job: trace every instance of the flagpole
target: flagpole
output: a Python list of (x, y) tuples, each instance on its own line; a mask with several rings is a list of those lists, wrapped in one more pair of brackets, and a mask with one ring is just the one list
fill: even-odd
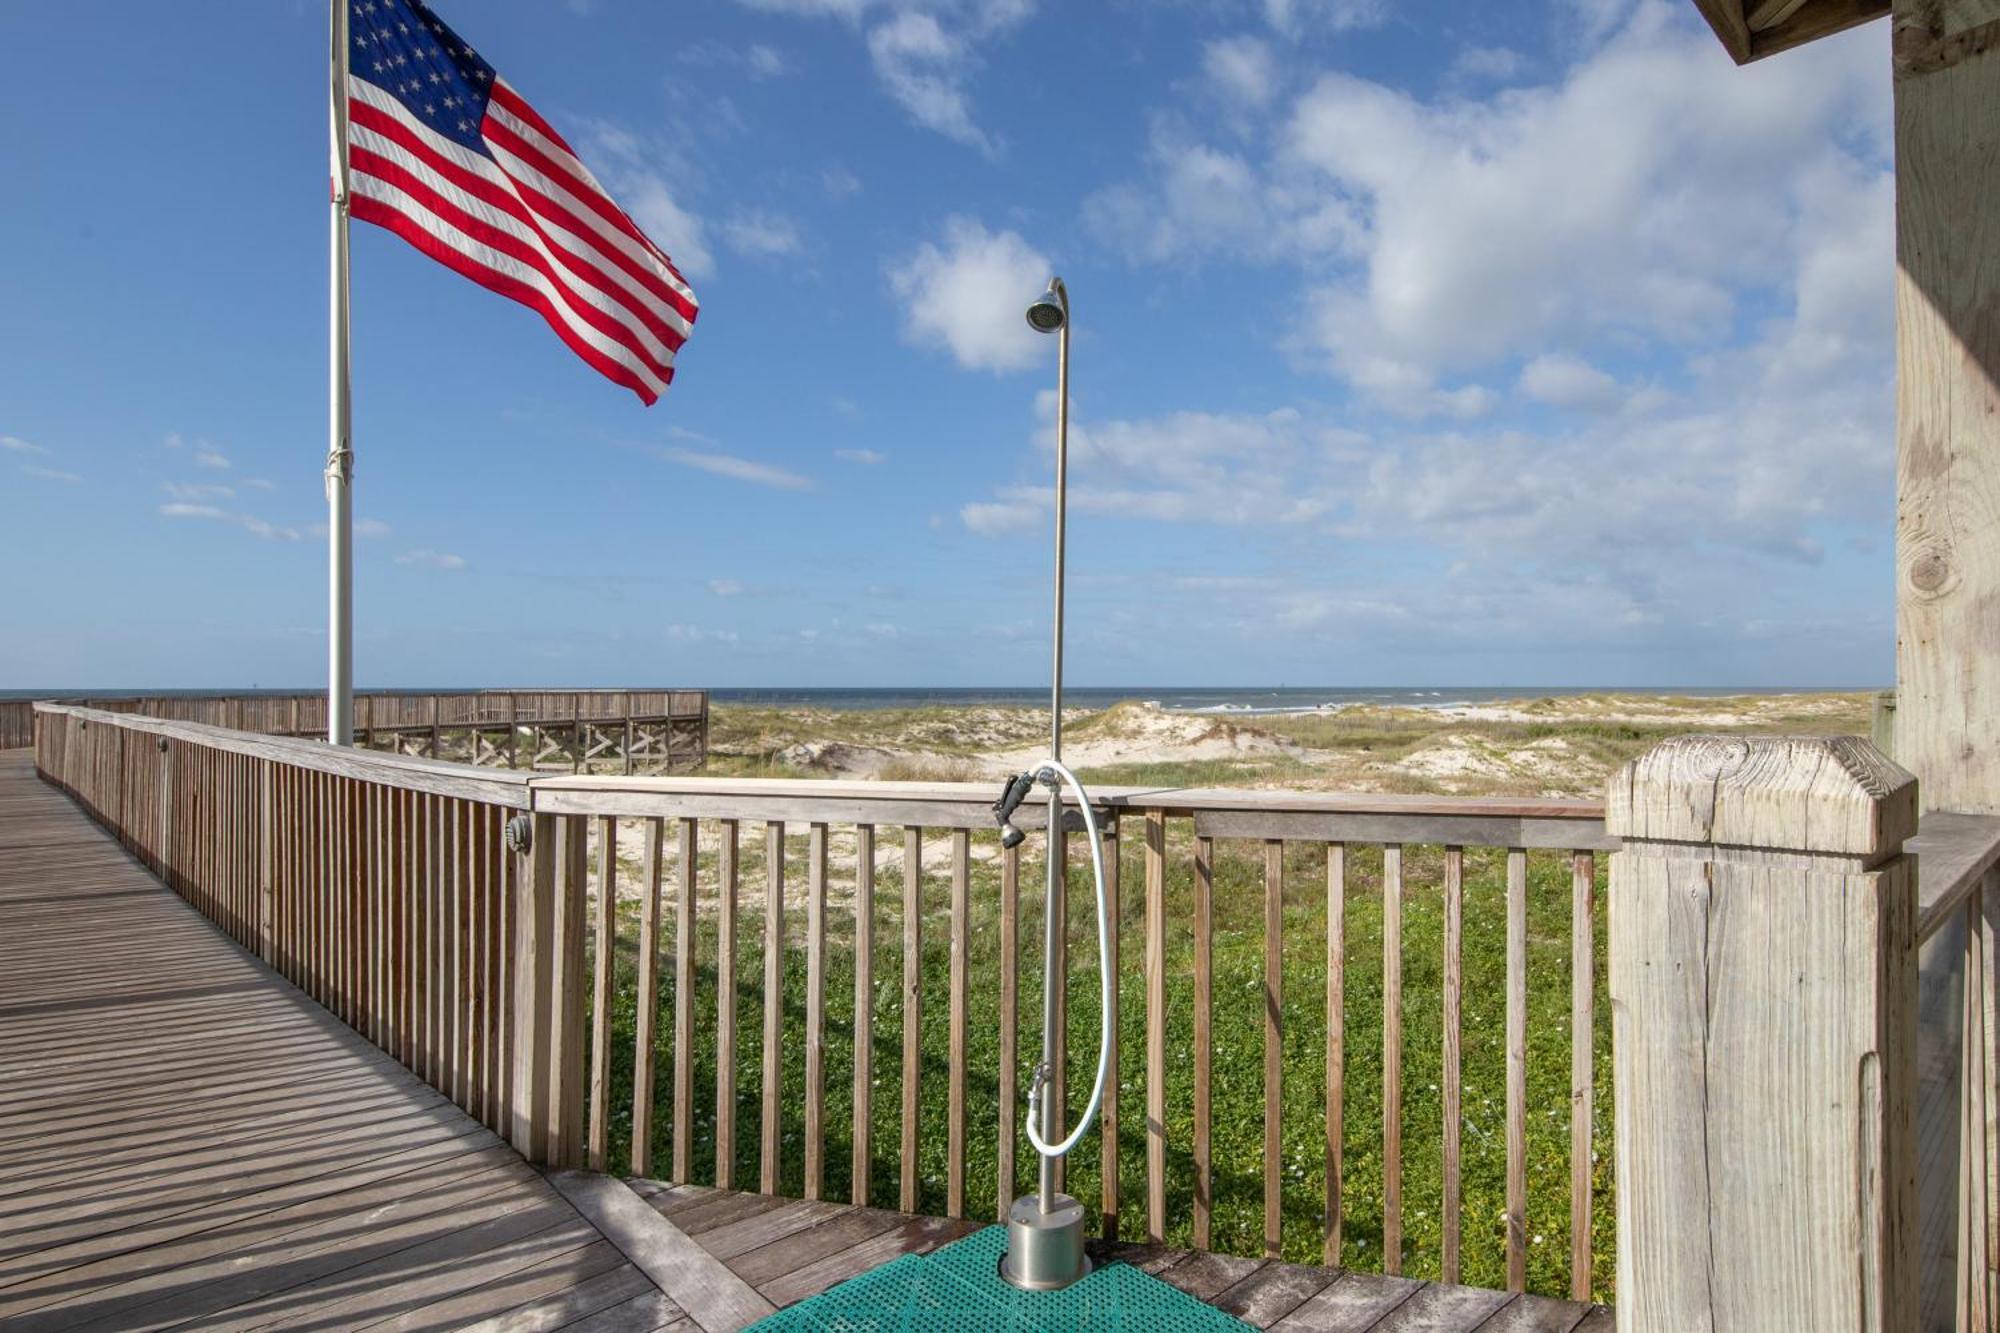
[(329, 507), (329, 647), (327, 740), (334, 745), (352, 745), (354, 729), (352, 666), (352, 489), (351, 406), (349, 352), (349, 282), (347, 128), (348, 0), (330, 0), (331, 47), (329, 96), (331, 167), (330, 320), (330, 436), (324, 483)]

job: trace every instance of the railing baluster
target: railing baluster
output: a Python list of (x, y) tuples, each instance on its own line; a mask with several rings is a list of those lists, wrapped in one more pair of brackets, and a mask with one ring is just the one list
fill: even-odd
[(1594, 913), (1595, 859), (1589, 850), (1572, 853), (1571, 988), (1571, 1299), (1588, 1302), (1592, 1288), (1592, 1144), (1593, 1139), (1595, 950)]
[(1443, 1156), (1441, 1281), (1457, 1285), (1461, 1270), (1462, 1182), (1462, 1069), (1463, 935), (1463, 848), (1452, 846), (1445, 848), (1444, 899), (1442, 1105)]
[(1962, 1333), (1986, 1333), (1991, 1329), (1990, 1276), (1988, 1265), (1988, 1177), (1990, 1144), (1987, 1137), (1986, 978), (1983, 896), (1992, 879), (1973, 890), (1964, 907), (1958, 1195), (1957, 1280), (1957, 1329)]
[(1264, 1127), (1263, 1162), (1264, 1192), (1263, 1253), (1267, 1259), (1282, 1257), (1282, 1010), (1284, 842), (1273, 839), (1264, 842), (1265, 919), (1264, 924)]
[(1166, 1225), (1166, 1005), (1165, 946), (1166, 810), (1157, 808), (1146, 811), (1144, 860), (1145, 868), (1144, 968), (1146, 989), (1146, 1041), (1147, 1087), (1145, 1130), (1147, 1170), (1147, 1210), (1146, 1237), (1149, 1243), (1163, 1244)]
[(1194, 855), (1194, 1068), (1192, 1150), (1195, 1184), (1191, 1238), (1197, 1248), (1206, 1249), (1211, 1245), (1213, 1198), (1212, 1193), (1211, 1128), (1213, 878), (1213, 839), (1197, 836)]
[(1344, 1035), (1346, 852), (1345, 844), (1333, 843), (1327, 846), (1326, 897), (1326, 1027), (1325, 1081), (1326, 1091), (1324, 1165), (1323, 1264), (1339, 1266), (1343, 1247), (1343, 1189), (1345, 1039)]
[(865, 1207), (870, 1201), (872, 1171), (874, 946), (875, 828), (864, 823), (856, 828), (856, 864), (854, 968), (854, 995), (851, 1201)]
[(630, 1168), (634, 1176), (647, 1177), (652, 1171), (654, 1088), (656, 1074), (655, 1031), (658, 1002), (660, 896), (662, 884), (663, 827), (660, 819), (646, 819), (641, 826), (640, 914), (636, 985)]
[(1384, 1150), (1383, 1272), (1393, 1275), (1401, 1274), (1402, 1256), (1402, 911), (1402, 846), (1392, 845), (1383, 847), (1383, 1008), (1382, 1130)]
[(1018, 845), (1002, 849), (999, 915), (999, 959), (1000, 981), (996, 1218), (1004, 1222), (1015, 1196), (1017, 1128), (1019, 957), (1018, 907), (1020, 858)]
[(762, 1069), (762, 1101), (760, 1121), (760, 1193), (777, 1194), (781, 1163), (783, 988), (785, 937), (785, 828), (782, 821), (772, 820), (765, 823), (766, 900), (765, 905)]
[(587, 976), (586, 962), (588, 853), (586, 816), (562, 818), (562, 870), (556, 903), (554, 996), (556, 1021), (552, 1025), (552, 1115), (549, 1165), (560, 1168), (578, 1166), (584, 1133), (585, 1074), (584, 1023)]
[(805, 1161), (803, 1194), (807, 1200), (819, 1200), (823, 1197), (825, 1008), (825, 910), (827, 863), (827, 825), (815, 821), (809, 831), (808, 885), (806, 1037), (805, 1058)]
[(692, 1179), (691, 1165), (694, 1082), (694, 1059), (696, 903), (698, 864), (698, 820), (684, 817), (679, 822), (674, 958), (675, 972), (672, 1161), (671, 1178), (676, 1183), (685, 1183)]
[(905, 1212), (917, 1211), (917, 1137), (919, 1114), (920, 1030), (922, 994), (921, 961), (921, 828), (909, 825), (905, 830), (903, 868), (902, 1071), (899, 1206)]
[(719, 880), (717, 969), (716, 1186), (722, 1190), (735, 1187), (737, 1077), (736, 1072), (737, 999), (736, 965), (739, 882), (739, 823), (729, 818), (719, 822), (718, 871)]
[(1100, 820), (1101, 847), (1105, 880), (1108, 930), (1105, 942), (1111, 975), (1106, 1050), (1109, 1072), (1100, 1110), (1100, 1209), (1103, 1239), (1110, 1241), (1118, 1240), (1121, 1202), (1119, 1170), (1119, 1013), (1120, 927), (1122, 916), (1120, 900), (1120, 844), (1118, 819), (1114, 813)]
[(969, 863), (970, 831), (961, 828), (953, 830), (948, 975), (948, 1033), (949, 1047), (948, 1074), (947, 1215), (955, 1219), (965, 1216), (966, 1086), (970, 867)]
[(1508, 1290), (1524, 1292), (1526, 1280), (1526, 1100), (1527, 888), (1525, 850), (1514, 847), (1507, 852), (1506, 953), (1506, 1261)]

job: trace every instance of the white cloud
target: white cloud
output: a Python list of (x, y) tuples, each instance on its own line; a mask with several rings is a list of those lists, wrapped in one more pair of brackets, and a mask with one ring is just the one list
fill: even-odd
[(1386, 20), (1388, 12), (1387, 0), (1263, 0), (1266, 19), (1274, 29), (1288, 36), (1297, 36), (1312, 28), (1321, 28), (1338, 31), (1377, 26)]
[(171, 432), (163, 438), (163, 447), (170, 450), (177, 450), (183, 447), (183, 437), (177, 432)]
[(467, 562), (462, 556), (428, 549), (416, 549), (399, 554), (394, 558), (397, 565), (418, 566), (447, 571), (460, 571), (467, 568)]
[[(1536, 354), (1556, 331), (1683, 345), (1726, 337), (1742, 314), (1737, 293), (1786, 272), (1807, 180), (1833, 169), (1864, 189), (1877, 168), (1858, 171), (1852, 143), (1886, 143), (1886, 88), (1879, 77), (1879, 34), (1832, 40), (1754, 80), (1742, 78), (1701, 26), (1655, 0), (1640, 7), (1626, 27), (1551, 86), (1508, 90), (1484, 102), (1451, 98), (1430, 102), (1344, 74), (1325, 74), (1291, 112), (1276, 166), (1314, 170), (1324, 191), (1351, 203), (1365, 222), (1356, 269), (1312, 290), (1301, 345), (1338, 374), (1393, 406), (1418, 407), (1438, 379), (1520, 353)], [(1767, 126), (1759, 136), (1737, 132), (1744, 123)]]
[(1469, 46), (1462, 49), (1455, 58), (1447, 78), (1464, 81), (1488, 80), (1495, 81), (1511, 80), (1521, 73), (1526, 64), (1524, 57), (1512, 48)]
[(971, 55), (964, 39), (945, 30), (934, 15), (907, 9), (869, 31), (868, 49), (877, 77), (893, 97), (918, 124), (992, 155), (996, 145), (973, 123), (969, 98), (961, 84)]
[(793, 255), (801, 249), (802, 240), (796, 223), (785, 216), (759, 211), (738, 214), (722, 225), (722, 233), (725, 241), (738, 253), (755, 256)]
[(1605, 411), (1616, 407), (1625, 396), (1615, 378), (1580, 358), (1562, 353), (1546, 353), (1528, 362), (1523, 368), (1518, 383), (1519, 390), (1528, 397), (1553, 406)]
[(601, 120), (587, 123), (583, 132), (586, 149), (583, 155), (600, 170), (608, 188), (643, 231), (669, 255), (678, 269), (690, 279), (705, 279), (716, 271), (704, 221), (686, 206), (683, 198), (689, 182), (699, 178), (684, 155), (635, 134), (616, 123)]
[(256, 516), (227, 510), (211, 504), (174, 501), (159, 505), (157, 513), (170, 518), (213, 521), (237, 526), (257, 537), (268, 540), (297, 541), (302, 537), (297, 529), (272, 523)]
[(1279, 91), (1277, 63), (1269, 44), (1259, 39), (1248, 35), (1212, 41), (1203, 48), (1203, 71), (1210, 85), (1230, 103), (1260, 109), (1269, 104)]
[(975, 219), (959, 216), (948, 219), (941, 243), (926, 243), (888, 271), (892, 287), (904, 306), (904, 337), (914, 345), (947, 348), (962, 368), (1001, 371), (1025, 369), (1048, 356), (1047, 346), (1022, 317), (1026, 302), (1044, 286), (1052, 269), (1048, 260), (1014, 231), (990, 232)]
[(730, 644), (738, 642), (738, 634), (732, 630), (715, 630), (684, 624), (676, 623), (665, 626), (664, 631), (670, 640), (686, 643), (715, 642)]
[(789, 72), (789, 64), (781, 52), (769, 45), (755, 44), (748, 48), (745, 54), (746, 63), (752, 72), (761, 77), (778, 77)]
[(236, 489), (225, 485), (186, 483), (167, 481), (162, 484), (162, 489), (170, 496), (178, 500), (200, 502), (209, 500), (235, 498)]
[(741, 595), (745, 592), (745, 585), (738, 580), (725, 578), (718, 578), (709, 580), (708, 587), (712, 594), (719, 597), (729, 597)]
[(668, 461), (748, 483), (789, 490), (809, 490), (813, 483), (805, 476), (774, 466), (720, 452), (679, 448), (665, 448), (658, 451), (659, 456)]
[(0, 448), (10, 452), (40, 455), (47, 455), (50, 451), (43, 446), (11, 435), (0, 435)]
[(205, 443), (198, 446), (193, 461), (197, 467), (213, 470), (229, 470), (232, 465), (226, 455), (217, 447)]
[(23, 474), (36, 479), (69, 484), (78, 483), (84, 480), (79, 474), (38, 464), (26, 463), (21, 465), (20, 469)]
[(390, 525), (382, 520), (371, 518), (361, 518), (354, 521), (354, 534), (364, 538), (379, 538), (389, 535), (391, 531)]
[(843, 461), (859, 465), (873, 466), (887, 463), (887, 455), (873, 449), (857, 448), (841, 448), (834, 451), (835, 457)]
[(996, 157), (1001, 145), (977, 125), (967, 84), (980, 65), (978, 46), (1024, 23), (1036, 9), (1036, 0), (740, 0), (750, 8), (846, 22), (858, 29), (866, 26), (865, 41), (876, 79), (916, 124)]
[(866, 624), (865, 629), (866, 633), (873, 637), (881, 639), (894, 639), (900, 637), (901, 633), (900, 627), (892, 623), (880, 622)]
[(824, 168), (821, 173), (821, 187), (828, 197), (837, 200), (849, 198), (861, 191), (863, 183), (854, 173), (843, 166), (836, 164)]

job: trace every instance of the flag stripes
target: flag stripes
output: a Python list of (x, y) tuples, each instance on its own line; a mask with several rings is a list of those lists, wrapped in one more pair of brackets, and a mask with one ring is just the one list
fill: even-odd
[(689, 335), (699, 308), (693, 292), (667, 255), (625, 213), (555, 130), (418, 0), (349, 0), (352, 35), (346, 149), (351, 216), (385, 227), (446, 266), (538, 312), (568, 347), (593, 368), (652, 403), (673, 379), (675, 356)]

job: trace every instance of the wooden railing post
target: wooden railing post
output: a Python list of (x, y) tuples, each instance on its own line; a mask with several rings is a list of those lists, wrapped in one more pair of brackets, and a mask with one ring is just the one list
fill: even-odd
[(1866, 742), (1854, 738), (1684, 737), (1663, 743), (1612, 778), (1606, 828), (1625, 841), (1612, 860), (1609, 910), (1615, 1089), (1619, 1329), (1637, 1331), (1805, 1329), (1881, 1333), (1915, 1327), (1917, 1294), (1914, 1101), (1916, 865), (1902, 843), (1916, 831), (1916, 781)]
[(512, 1145), (528, 1162), (540, 1164), (547, 1160), (547, 1144), (553, 1112), (552, 1089), (552, 1044), (555, 1028), (557, 857), (556, 816), (526, 815), (530, 849), (515, 856), (517, 890), (514, 969), (514, 1061), (512, 1075)]

